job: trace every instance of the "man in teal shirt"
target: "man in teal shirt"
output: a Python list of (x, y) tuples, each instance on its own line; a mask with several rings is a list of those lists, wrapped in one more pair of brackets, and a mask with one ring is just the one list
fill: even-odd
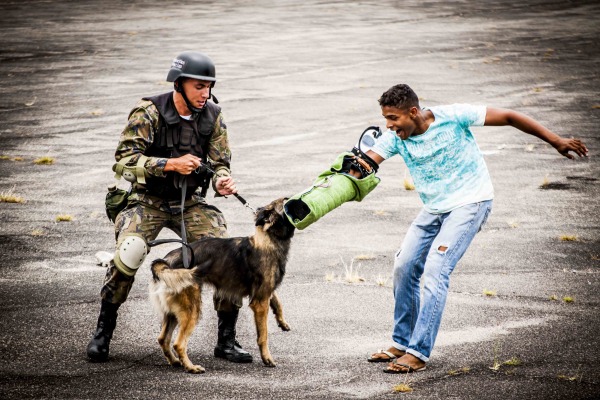
[(400, 84), (391, 88), (382, 95), (379, 101), (388, 129), (367, 153), (378, 164), (397, 154), (402, 155), (425, 207), (411, 225), (395, 258), (393, 281), (395, 300), (393, 346), (375, 353), (368, 360), (372, 362), (390, 362), (384, 373), (404, 373), (424, 370), (431, 354), (440, 324), (447, 296), (450, 275), (491, 212), (493, 197), (493, 186), (483, 157), (470, 130), (471, 126), (496, 126), (509, 125), (541, 139), (550, 144), (563, 156), (573, 159), (572, 151), (580, 157), (587, 156), (588, 150), (580, 140), (561, 138), (530, 117), (512, 110), (462, 104), (424, 108), (420, 108), (417, 96), (408, 85)]

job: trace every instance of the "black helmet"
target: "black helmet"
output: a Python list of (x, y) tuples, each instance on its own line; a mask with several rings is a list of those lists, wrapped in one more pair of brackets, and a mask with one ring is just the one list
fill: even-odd
[(213, 86), (216, 81), (215, 65), (211, 59), (203, 53), (191, 51), (187, 51), (178, 55), (173, 61), (166, 80), (169, 82), (174, 82), (181, 77), (185, 77), (203, 80), (213, 82), (211, 86)]

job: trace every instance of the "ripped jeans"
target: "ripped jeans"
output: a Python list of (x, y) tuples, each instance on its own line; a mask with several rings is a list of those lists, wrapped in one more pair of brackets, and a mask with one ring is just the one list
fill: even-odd
[[(401, 250), (396, 254), (394, 267), (393, 286), (395, 300), (393, 341), (395, 347), (415, 356), (425, 362), (428, 361), (436, 339), (447, 297), (450, 275), (476, 235), (485, 223), (492, 207), (492, 200), (464, 205), (448, 213), (432, 214), (422, 210), (410, 227), (402, 244)], [(423, 280), (423, 288), (421, 293), (421, 280)]]

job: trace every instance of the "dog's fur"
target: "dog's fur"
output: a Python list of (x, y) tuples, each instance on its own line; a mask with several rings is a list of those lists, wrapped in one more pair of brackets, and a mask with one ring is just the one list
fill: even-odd
[[(283, 316), (282, 307), (275, 291), (284, 277), (288, 253), (295, 228), (287, 219), (283, 211), (284, 198), (280, 198), (266, 206), (257, 210), (255, 221), (256, 231), (253, 236), (232, 238), (204, 238), (190, 244), (194, 254), (195, 264), (191, 269), (183, 268), (182, 253), (181, 249), (174, 250), (167, 254), (164, 259), (157, 259), (152, 264), (153, 281), (150, 286), (150, 294), (156, 310), (163, 315), (162, 329), (158, 341), (170, 365), (183, 365), (186, 371), (193, 373), (202, 373), (205, 369), (191, 362), (187, 355), (187, 343), (200, 317), (201, 309), (201, 290), (204, 283), (213, 285), (220, 295), (240, 299), (248, 295), (250, 302), (249, 306), (253, 310), (257, 333), (257, 340), (264, 365), (274, 367), (275, 363), (268, 348), (267, 327), (268, 308), (270, 304), (280, 328), (285, 331), (290, 329)], [(174, 352), (170, 349), (174, 330), (179, 325), (179, 330), (173, 346)]]

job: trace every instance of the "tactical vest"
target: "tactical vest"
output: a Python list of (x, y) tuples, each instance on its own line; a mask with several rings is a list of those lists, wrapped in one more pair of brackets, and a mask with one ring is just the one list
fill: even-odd
[[(220, 111), (220, 107), (212, 103), (207, 102), (203, 110), (188, 121), (180, 117), (173, 102), (173, 91), (156, 96), (142, 98), (152, 102), (157, 108), (160, 114), (158, 126), (152, 145), (146, 150), (145, 155), (150, 157), (175, 158), (188, 154), (192, 154), (200, 158), (204, 164), (207, 161), (209, 143), (214, 130), (216, 121)], [(200, 186), (202, 190), (202, 196), (206, 196), (206, 191), (210, 183), (211, 174), (205, 170), (199, 173), (193, 172), (188, 175), (182, 175), (173, 171), (166, 172), (166, 177), (159, 177), (151, 176), (146, 179), (146, 190), (151, 194), (170, 200), (181, 199), (181, 187), (184, 177), (187, 184), (186, 197), (189, 198)]]

